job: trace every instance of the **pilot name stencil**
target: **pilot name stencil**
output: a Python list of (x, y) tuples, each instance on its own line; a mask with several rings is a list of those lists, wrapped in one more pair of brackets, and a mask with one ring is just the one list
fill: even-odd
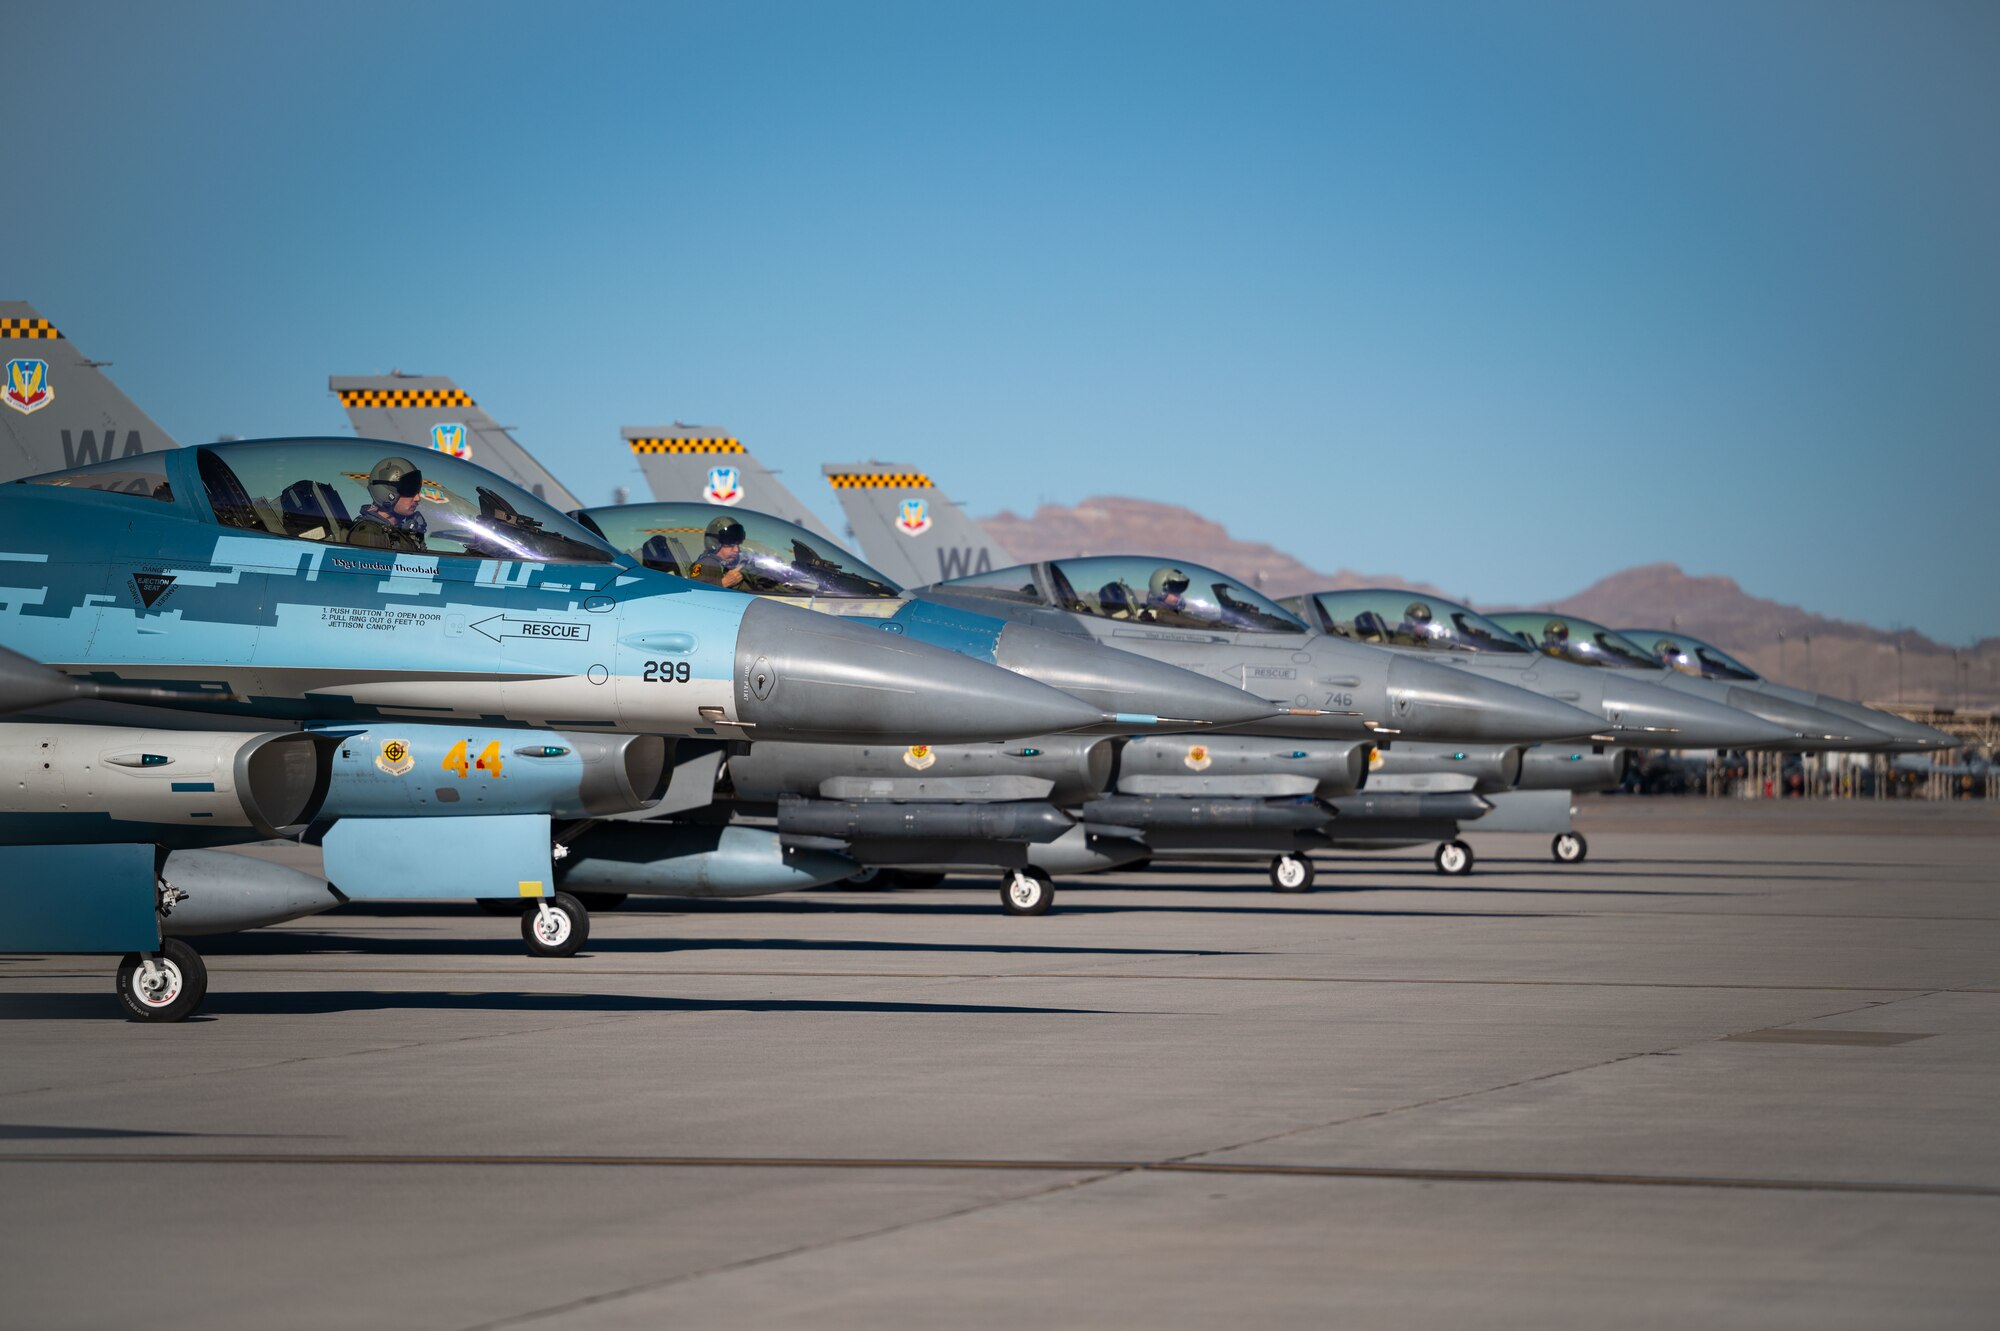
[(504, 616), (494, 616), (471, 624), (472, 628), (497, 642), (504, 638), (519, 638), (562, 641), (588, 641), (591, 628), (585, 624), (557, 621), (512, 619)]
[(429, 627), (441, 621), (442, 616), (439, 612), (402, 609), (383, 609), (348, 606), (324, 606), (321, 612), (321, 622), (330, 628), (387, 631), (403, 628)]

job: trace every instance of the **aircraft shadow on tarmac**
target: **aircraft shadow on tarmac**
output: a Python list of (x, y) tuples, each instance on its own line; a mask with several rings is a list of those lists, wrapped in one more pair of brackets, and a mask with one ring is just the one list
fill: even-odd
[[(1130, 1012), (1029, 1006), (826, 1000), (707, 1000), (618, 994), (542, 993), (498, 990), (480, 993), (341, 990), (300, 992), (210, 991), (194, 1024), (225, 1016), (270, 1015), (313, 1015), (365, 1011), (482, 1011), (542, 1014), (674, 1014), (716, 1012), (751, 1013), (846, 1013), (884, 1015), (1139, 1015)], [(107, 993), (0, 995), (0, 1020), (102, 1020), (121, 1011), (116, 997)]]
[[(609, 938), (600, 932), (585, 947), (583, 953), (678, 953), (723, 950), (839, 953), (944, 953), (1048, 956), (1216, 957), (1252, 955), (1241, 951), (968, 943), (913, 943), (880, 940), (810, 940), (793, 938), (699, 939), (682, 937)], [(352, 950), (373, 955), (507, 955), (531, 964), (511, 930), (496, 937), (386, 938), (367, 934), (349, 934), (331, 927), (246, 932), (205, 938), (200, 949), (207, 956), (310, 956)], [(327, 926), (338, 921), (324, 917)]]

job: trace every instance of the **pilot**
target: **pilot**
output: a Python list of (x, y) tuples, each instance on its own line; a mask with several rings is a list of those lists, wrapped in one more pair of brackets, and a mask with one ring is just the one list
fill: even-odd
[(729, 589), (737, 588), (744, 581), (745, 571), (741, 566), (745, 529), (736, 518), (723, 515), (710, 520), (704, 535), (704, 552), (691, 568), (688, 576), (695, 580), (709, 583)]
[(1427, 603), (1417, 601), (1409, 604), (1406, 608), (1404, 620), (1399, 627), (1399, 633), (1414, 643), (1421, 645), (1428, 643), (1434, 631), (1433, 611)]
[(1191, 581), (1188, 575), (1179, 568), (1163, 567), (1154, 572), (1150, 580), (1143, 618), (1157, 619), (1162, 612), (1181, 615), (1186, 613), (1186, 594)]
[(1688, 662), (1678, 643), (1664, 638), (1656, 641), (1653, 649), (1657, 660), (1667, 669), (1684, 670)]
[(368, 475), (367, 486), (371, 501), (359, 510), (350, 538), (354, 544), (400, 549), (424, 550), (428, 523), (421, 509), (422, 474), (412, 461), (399, 457), (390, 457), (380, 461)]
[(1541, 649), (1545, 654), (1559, 658), (1567, 655), (1569, 628), (1566, 622), (1558, 619), (1552, 619), (1545, 625)]

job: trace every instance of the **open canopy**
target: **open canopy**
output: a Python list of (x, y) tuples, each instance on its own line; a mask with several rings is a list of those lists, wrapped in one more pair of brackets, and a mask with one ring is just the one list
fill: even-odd
[(577, 520), (650, 568), (750, 594), (804, 596), (850, 599), (898, 597), (901, 588), (845, 549), (803, 527), (767, 514), (701, 503), (668, 502), (603, 507), (578, 511)]

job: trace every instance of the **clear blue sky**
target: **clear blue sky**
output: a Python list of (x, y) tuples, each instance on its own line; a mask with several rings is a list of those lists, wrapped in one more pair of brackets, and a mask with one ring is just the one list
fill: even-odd
[(179, 438), (347, 431), (324, 377), (397, 368), (453, 375), (588, 500), (638, 481), (617, 427), (674, 418), (727, 425), (832, 516), (817, 464), (870, 456), (919, 462), (977, 514), (1109, 492), (1182, 502), (1318, 565), (1395, 572), (1491, 603), (1558, 597), (1631, 563), (1666, 559), (1814, 609), (1961, 641), (2000, 632), (1994, 505), (2000, 479), (2000, 7), (1989, 3), (1043, 4), (108, 4), (74, 0), (8, 11), (0, 296), (32, 299)]

